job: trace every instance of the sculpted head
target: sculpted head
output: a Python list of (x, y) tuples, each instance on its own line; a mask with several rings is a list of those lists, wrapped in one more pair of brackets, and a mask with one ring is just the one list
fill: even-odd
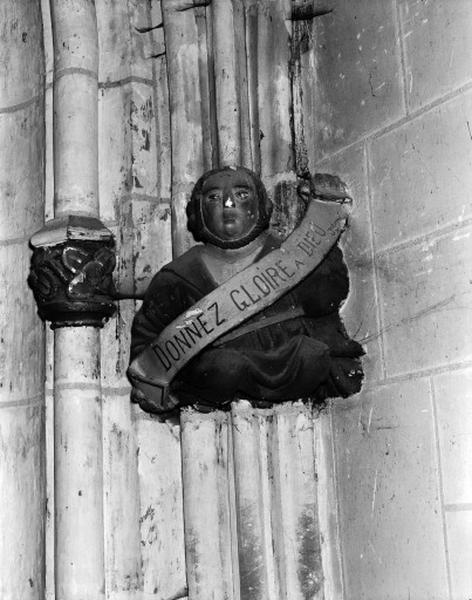
[(243, 167), (232, 168), (225, 167), (208, 171), (197, 181), (186, 209), (188, 220), (188, 228), (194, 236), (195, 240), (213, 244), (222, 248), (239, 248), (246, 245), (257, 237), (268, 228), (272, 209), (272, 205), (260, 178), (253, 172)]

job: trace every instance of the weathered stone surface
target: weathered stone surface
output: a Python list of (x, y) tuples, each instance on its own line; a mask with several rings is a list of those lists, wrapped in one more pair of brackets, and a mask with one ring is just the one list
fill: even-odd
[(153, 80), (153, 62), (150, 56), (159, 50), (153, 45), (153, 33), (146, 31), (152, 24), (157, 25), (157, 23), (151, 23), (148, 3), (137, 0), (102, 0), (96, 2), (97, 12), (100, 63), (99, 70), (99, 81), (105, 83), (118, 81), (131, 76)]
[[(110, 598), (133, 599), (138, 590), (142, 589), (141, 549), (139, 527), (139, 485), (137, 467), (137, 453), (136, 438), (131, 418), (131, 407), (126, 387), (123, 391), (103, 389), (103, 426), (104, 436), (103, 443), (104, 497), (105, 557), (105, 575), (107, 583), (107, 590)], [(102, 356), (106, 354), (105, 349)]]
[(409, 108), (414, 110), (431, 101), (472, 80), (472, 65), (468, 58), (472, 52), (472, 31), (470, 25), (472, 18), (472, 7), (469, 0), (442, 0), (431, 2), (420, 0), (399, 0), (406, 67), (406, 85)]
[(54, 117), (54, 107), (53, 88), (52, 86), (45, 90), (44, 103), (44, 120), (46, 125), (45, 130), (44, 155), (44, 221), (49, 220), (54, 218), (54, 140), (53, 129), (52, 125)]
[(132, 139), (130, 123), (131, 101), (133, 91), (130, 83), (122, 86), (99, 90), (99, 96), (98, 100), (100, 129), (99, 140), (99, 181), (100, 215), (105, 221), (116, 220), (118, 215), (121, 197), (133, 190), (133, 177), (131, 160), (132, 144)]
[(380, 137), (373, 140), (370, 153), (373, 206), (374, 235), (377, 249), (433, 231), (438, 228), (472, 216), (472, 206), (467, 192), (472, 186), (471, 132), (468, 119), (472, 109), (472, 93), (469, 92), (432, 110)]
[(0, 145), (0, 163), (2, 167), (0, 173), (0, 192), (2, 199), (0, 227), (0, 241), (22, 237), (26, 238), (41, 226), (43, 221), (43, 209), (41, 200), (43, 192), (43, 156), (44, 132), (43, 113), (40, 100), (29, 106), (12, 113), (0, 113), (0, 137), (3, 141)]
[(386, 370), (389, 376), (448, 364), (472, 358), (472, 340), (470, 334), (470, 300), (472, 289), (470, 282), (470, 259), (472, 248), (472, 227), (465, 227), (443, 236), (377, 257), (376, 262), (378, 271)]
[(44, 436), (44, 408), (40, 403), (32, 406), (0, 407), (0, 484), (1, 496), (0, 527), (0, 597), (5, 600), (44, 600), (44, 529), (46, 512), (45, 491)]
[(316, 92), (314, 119), (317, 124), (316, 146), (313, 150), (318, 159), (355, 141), (366, 134), (395, 120), (404, 114), (402, 98), (400, 53), (395, 29), (396, 11), (394, 2), (383, 2), (369, 3), (368, 8), (364, 0), (336, 3), (336, 11), (315, 20)]
[[(40, 2), (24, 0), (3, 0), (0, 4), (0, 55), (2, 59), (2, 76), (0, 80), (0, 109), (14, 106), (30, 100), (41, 93), (44, 74), (44, 60), (43, 53), (37, 50), (42, 47), (42, 36), (40, 6)], [(5, 143), (3, 136), (2, 147)]]
[(4, 286), (0, 299), (0, 313), (2, 317), (0, 324), (0, 403), (41, 397), (44, 374), (44, 327), (39, 318), (33, 295), (26, 282), (29, 267), (30, 253), (25, 243), (0, 246), (0, 280)]
[[(140, 515), (138, 528), (140, 526), (141, 559), (144, 597), (151, 597), (158, 592), (161, 598), (185, 597), (186, 589), (184, 530), (182, 498), (180, 432), (180, 427), (173, 422), (161, 423), (145, 414), (139, 409), (139, 413), (135, 415), (135, 424), (138, 448), (138, 467), (140, 498)], [(202, 503), (203, 510), (210, 509), (206, 499)], [(215, 522), (217, 513), (216, 507), (212, 506)]]
[(0, 598), (7, 600), (43, 600), (45, 592), (45, 551), (44, 538), (46, 513), (44, 415), (44, 328), (37, 315), (33, 297), (26, 283), (30, 253), (26, 239), (42, 224), (44, 199), (43, 176), (44, 115), (42, 107), (44, 68), (40, 1), (6, 0), (0, 3), (0, 52), (2, 68), (0, 87), (0, 280), (2, 290), (0, 299)]
[(186, 566), (189, 597), (199, 600), (205, 600), (209, 597), (235, 600), (233, 589), (237, 589), (237, 576), (233, 569), (236, 564), (233, 560), (234, 550), (231, 540), (235, 523), (230, 518), (230, 507), (235, 502), (231, 490), (231, 456), (228, 445), (228, 415), (218, 410), (207, 415), (191, 411), (183, 411), (181, 419), (182, 482), (184, 493), (183, 504), (185, 528)]
[(472, 561), (472, 510), (465, 510), (454, 512), (446, 512), (446, 521), (448, 545), (448, 550), (451, 579), (451, 588), (453, 600), (459, 600), (463, 598), (469, 598), (472, 587), (472, 570), (469, 568)]
[(439, 496), (432, 409), (428, 380), (417, 380), (377, 388), (372, 392), (364, 393), (361, 400), (350, 400), (334, 403), (333, 423), (335, 427), (341, 535), (343, 546), (346, 598), (369, 600), (393, 598), (447, 598), (446, 559)]
[(326, 172), (336, 174), (346, 183), (353, 198), (348, 227), (341, 237), (340, 243), (349, 272), (349, 295), (341, 309), (341, 314), (349, 335), (365, 346), (366, 356), (362, 359), (367, 381), (381, 377), (381, 358), (379, 341), (380, 323), (379, 325), (378, 305), (375, 288), (370, 225), (370, 214), (367, 181), (365, 148), (362, 142), (316, 164), (316, 172)]
[[(98, 382), (84, 386), (67, 381), (67, 368), (64, 360), (60, 375), (66, 385), (60, 385), (56, 376), (55, 399), (55, 424), (60, 423), (60, 434), (56, 425), (54, 454), (55, 470), (55, 565), (56, 597), (77, 597), (104, 599), (104, 584), (103, 501), (103, 479), (101, 402)], [(56, 332), (56, 355), (66, 356), (72, 354), (70, 349), (75, 345), (83, 356), (89, 351), (84, 361), (89, 366), (95, 366), (97, 376), (98, 329), (82, 328), (90, 330), (89, 345), (83, 345), (84, 340), (77, 339), (76, 330), (61, 329)]]
[(109, 388), (128, 388), (129, 383), (126, 374), (129, 362), (129, 353), (131, 333), (131, 326), (135, 311), (135, 302), (132, 300), (120, 300), (117, 304), (117, 309), (116, 313), (102, 329), (100, 341), (101, 347), (101, 368), (102, 386)]
[(441, 459), (444, 500), (445, 504), (467, 503), (472, 504), (472, 370), (461, 370), (438, 375), (433, 379), (437, 410), (438, 430)]
[(288, 67), (290, 46), (289, 41), (289, 26), (286, 20), (286, 3), (272, 0), (257, 1), (258, 21), (257, 39), (258, 115), (260, 134), (261, 172), (266, 184), (270, 189), (269, 181), (271, 177), (275, 177), (279, 174), (285, 174), (293, 168), (293, 151), (290, 124), (290, 76)]
[(117, 268), (115, 274), (115, 285), (119, 294), (130, 297), (142, 297), (150, 281), (157, 271), (165, 264), (171, 261), (171, 237), (170, 208), (168, 204), (159, 202), (153, 198), (132, 196), (121, 200), (119, 225), (111, 227), (116, 237)]
[[(169, 261), (171, 257), (170, 235), (171, 231), (169, 196), (165, 199), (158, 197), (163, 188), (161, 179), (162, 169), (158, 164), (155, 126), (156, 122), (153, 106), (153, 93), (150, 87), (141, 83), (133, 83), (114, 88), (101, 90), (99, 97), (101, 130), (99, 143), (100, 177), (100, 198), (101, 214), (106, 218), (118, 223), (116, 231), (118, 263), (116, 277), (116, 286), (119, 292), (125, 294), (140, 294), (146, 288), (150, 278), (162, 264)], [(121, 127), (116, 126), (117, 122), (123, 123)]]
[(172, 114), (171, 124), (172, 190), (172, 235), (174, 256), (178, 256), (194, 244), (192, 237), (185, 229), (186, 217), (185, 210), (192, 188), (204, 170), (205, 153), (204, 142), (208, 141), (204, 133), (202, 118), (203, 113), (199, 47), (202, 42), (195, 11), (175, 11), (171, 2), (163, 2), (165, 29), (166, 53), (169, 77), (169, 109)]
[(55, 217), (72, 213), (85, 213), (98, 217), (98, 174), (97, 170), (98, 158), (97, 130), (98, 122), (97, 95), (97, 84), (95, 79), (80, 71), (74, 70), (65, 74), (54, 83), (54, 173)]
[(50, 6), (53, 28), (52, 26), (54, 45), (54, 68), (56, 73), (66, 69), (74, 69), (89, 71), (88, 77), (96, 77), (98, 62), (97, 24), (96, 19), (95, 2), (91, 11), (88, 0), (63, 0), (59, 2), (50, 1)]
[(157, 166), (153, 94), (152, 88), (145, 84), (133, 84), (100, 90), (99, 97), (100, 129), (99, 145), (100, 201), (102, 219), (116, 219), (119, 203), (123, 195), (133, 193), (155, 197), (157, 193)]

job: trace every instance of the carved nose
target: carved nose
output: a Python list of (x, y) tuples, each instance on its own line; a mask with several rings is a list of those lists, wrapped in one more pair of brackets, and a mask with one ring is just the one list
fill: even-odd
[(234, 208), (235, 206), (235, 204), (231, 196), (229, 195), (225, 198), (224, 203), (224, 207), (227, 208)]

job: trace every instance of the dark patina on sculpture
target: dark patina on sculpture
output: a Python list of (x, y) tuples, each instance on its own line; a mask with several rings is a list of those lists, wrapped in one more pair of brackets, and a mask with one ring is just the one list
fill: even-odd
[[(153, 279), (133, 323), (132, 334), (130, 378), (134, 386), (133, 399), (149, 412), (163, 413), (179, 406), (194, 405), (200, 408), (223, 408), (236, 398), (248, 399), (258, 406), (267, 406), (273, 403), (304, 398), (320, 403), (329, 397), (346, 396), (359, 391), (362, 379), (360, 357), (363, 353), (362, 347), (348, 336), (337, 311), (349, 290), (347, 270), (336, 242), (341, 229), (319, 228), (319, 240), (300, 248), (308, 258), (329, 232), (333, 237), (313, 269), (294, 284), (290, 282), (303, 259), (296, 257), (291, 269), (281, 260), (275, 263), (280, 267), (258, 272), (250, 269), (264, 263), (265, 257), (278, 256), (282, 241), (269, 231), (272, 204), (260, 179), (248, 169), (230, 167), (206, 172), (196, 184), (187, 207), (188, 227), (199, 244), (163, 268)], [(223, 316), (216, 314), (211, 327), (207, 321), (199, 320), (203, 331), (212, 335), (211, 342), (179, 369), (170, 382), (170, 394), (161, 401), (155, 401), (143, 389), (133, 367), (151, 346), (163, 369), (170, 370), (187, 340), (175, 336), (171, 346), (154, 343), (170, 323), (201, 301), (214, 296), (233, 276), (250, 272), (252, 277), (253, 291), (247, 286), (234, 287), (229, 294), (236, 310), (251, 315), (235, 327), (225, 329)], [(324, 199), (342, 199), (348, 195), (338, 177), (318, 176)], [(316, 179), (300, 183), (299, 196), (308, 203), (317, 193)], [(260, 308), (276, 286), (286, 289), (275, 301)], [(181, 328), (192, 334), (184, 318)], [(221, 335), (212, 331), (221, 324)]]
[(88, 326), (101, 327), (114, 313), (116, 309), (114, 301), (115, 293), (112, 276), (116, 261), (113, 234), (96, 218), (78, 215), (70, 215), (49, 221), (43, 229), (32, 237), (31, 244), (34, 249), (28, 281), (37, 302), (39, 316), (44, 320), (51, 321), (51, 328), (78, 326)]

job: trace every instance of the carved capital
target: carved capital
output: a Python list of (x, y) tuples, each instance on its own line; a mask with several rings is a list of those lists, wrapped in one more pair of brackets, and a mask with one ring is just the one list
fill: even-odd
[(90, 326), (101, 327), (116, 312), (113, 300), (115, 293), (112, 276), (116, 261), (113, 235), (98, 219), (73, 215), (53, 220), (47, 223), (44, 228), (32, 237), (31, 244), (34, 249), (28, 281), (37, 302), (40, 317), (51, 322), (51, 329), (69, 326)]

